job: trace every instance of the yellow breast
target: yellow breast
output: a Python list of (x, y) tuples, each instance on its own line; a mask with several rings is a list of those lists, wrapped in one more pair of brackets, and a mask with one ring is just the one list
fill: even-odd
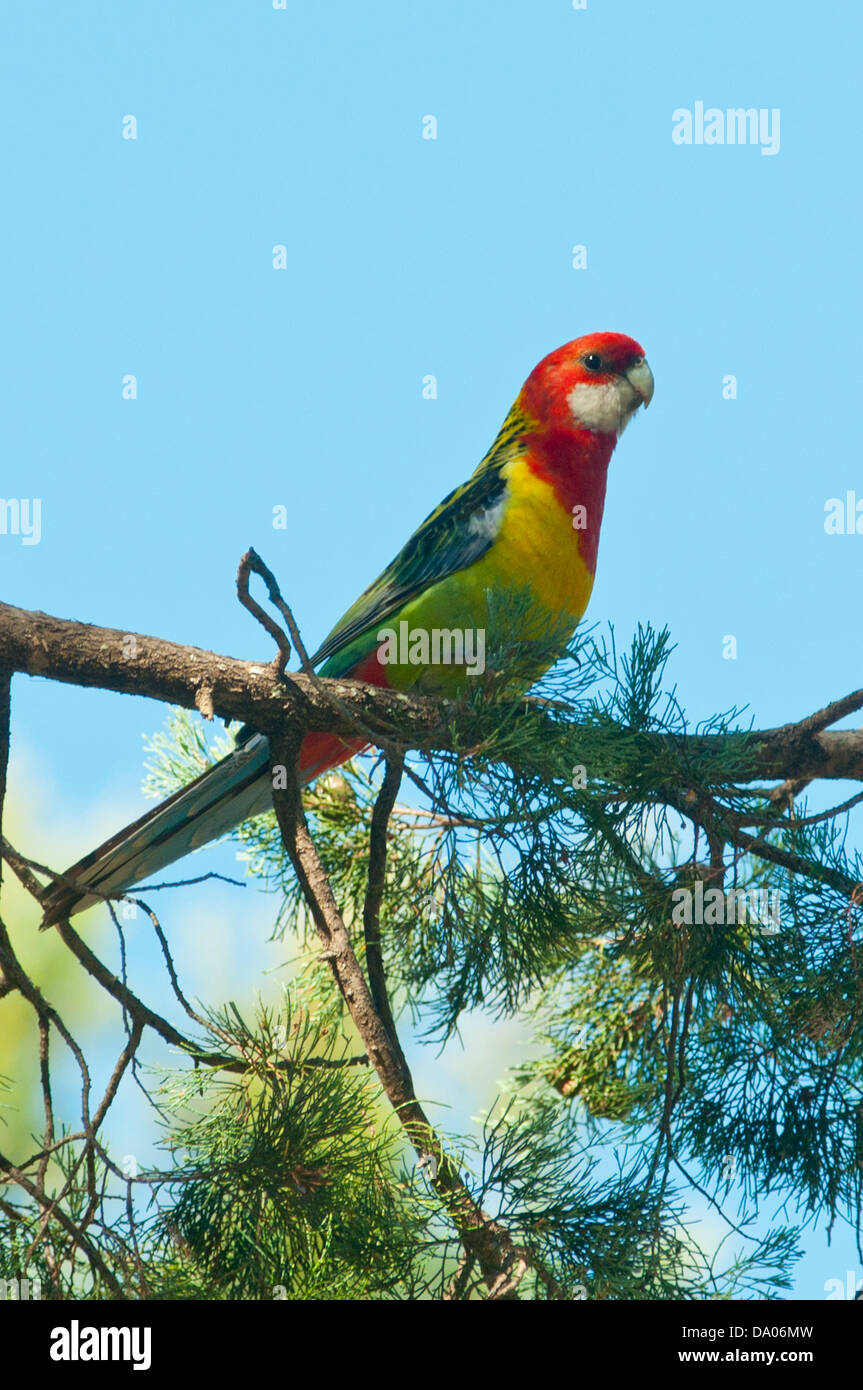
[(530, 584), (540, 605), (552, 613), (569, 613), (575, 626), (585, 611), (593, 585), (593, 577), (582, 559), (572, 517), (564, 511), (551, 486), (533, 473), (524, 459), (516, 459), (504, 469), (509, 486), (509, 496), (500, 531), (493, 547), (475, 567), (477, 579), (491, 587), (503, 584)]

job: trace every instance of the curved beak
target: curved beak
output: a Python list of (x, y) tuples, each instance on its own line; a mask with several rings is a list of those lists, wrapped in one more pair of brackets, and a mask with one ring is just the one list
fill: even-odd
[(625, 373), (627, 380), (640, 397), (645, 407), (649, 405), (654, 393), (654, 377), (646, 359), (642, 359), (630, 367)]

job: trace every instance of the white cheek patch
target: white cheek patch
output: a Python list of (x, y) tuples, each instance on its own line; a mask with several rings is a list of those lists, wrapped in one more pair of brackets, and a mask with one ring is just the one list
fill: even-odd
[(508, 500), (505, 494), (499, 502), (491, 507), (475, 513), (470, 518), (468, 524), (468, 535), (476, 535), (485, 540), (493, 542), (498, 535)]
[(587, 429), (603, 433), (618, 432), (629, 413), (623, 401), (619, 383), (615, 382), (605, 383), (578, 383), (567, 397), (570, 410), (576, 423)]

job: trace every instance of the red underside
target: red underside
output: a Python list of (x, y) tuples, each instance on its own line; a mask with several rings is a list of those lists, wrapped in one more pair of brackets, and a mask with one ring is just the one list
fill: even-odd
[[(336, 735), (321, 733), (308, 734), (303, 742), (300, 758), (300, 770), (304, 781), (308, 781), (346, 761), (367, 746), (363, 739), (345, 739)], [(371, 653), (350, 670), (344, 673), (344, 678), (362, 681), (385, 688), (389, 685), (384, 668), (378, 660), (378, 649), (376, 646)]]

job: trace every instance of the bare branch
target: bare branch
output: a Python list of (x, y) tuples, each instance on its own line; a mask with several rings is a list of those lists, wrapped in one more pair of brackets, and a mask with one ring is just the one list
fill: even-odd
[(260, 558), (252, 547), (242, 557), (239, 564), (236, 583), (239, 601), (257, 620), (275, 641), (279, 651), (272, 666), (277, 679), (281, 678), (291, 654), (291, 643), (287, 636), (252, 597), (249, 588), (250, 573), (255, 572), (265, 580), (271, 602), (276, 606), (285, 618), (301, 658), (304, 670), (308, 668), (308, 658), (303, 647), (293, 616), (282, 597), (278, 584), (273, 574)]
[[(0, 664), (9, 670), (82, 686), (138, 695), (196, 710), (203, 686), (211, 693), (213, 713), (222, 719), (246, 721), (263, 734), (283, 734), (292, 730), (362, 736), (389, 751), (392, 744), (425, 751), (453, 749), (452, 725), (459, 708), (450, 702), (383, 689), (357, 681), (286, 672), (275, 685), (271, 663), (257, 664), (152, 637), (60, 619), (0, 603)], [(749, 733), (742, 747), (739, 769), (728, 765), (728, 776), (738, 780), (863, 779), (863, 730), (826, 730), (821, 725), (858, 707), (860, 695), (856, 691), (801, 722)], [(671, 735), (640, 733), (645, 752), (672, 747), (691, 757), (712, 754), (728, 745), (725, 734)], [(591, 728), (572, 725), (597, 776), (602, 774), (603, 754), (591, 758)], [(562, 723), (549, 717), (548, 736), (559, 739)], [(601, 731), (601, 741), (608, 750), (608, 728)]]
[(363, 920), (367, 967), (372, 996), (377, 1011), (389, 1034), (407, 1082), (412, 1085), (409, 1069), (400, 1045), (390, 1003), (382, 957), (380, 917), (386, 878), (387, 846), (387, 829), (400, 784), (404, 762), (403, 757), (387, 761), (385, 777), (375, 804), (371, 821), (369, 851), (368, 882), (363, 911)]
[(516, 1286), (526, 1267), (523, 1251), (516, 1246), (506, 1229), (478, 1207), (420, 1105), (388, 1031), (376, 1009), (369, 987), (361, 970), (327, 876), (305, 820), (299, 786), (298, 769), (300, 739), (279, 739), (274, 750), (276, 762), (287, 769), (287, 787), (274, 789), (275, 812), (286, 848), (324, 948), (323, 957), (328, 963), (370, 1059), (414, 1149), (422, 1159), (428, 1154), (435, 1159), (433, 1186), (446, 1205), (465, 1249), (475, 1256), (488, 1289), (495, 1298), (517, 1298)]

